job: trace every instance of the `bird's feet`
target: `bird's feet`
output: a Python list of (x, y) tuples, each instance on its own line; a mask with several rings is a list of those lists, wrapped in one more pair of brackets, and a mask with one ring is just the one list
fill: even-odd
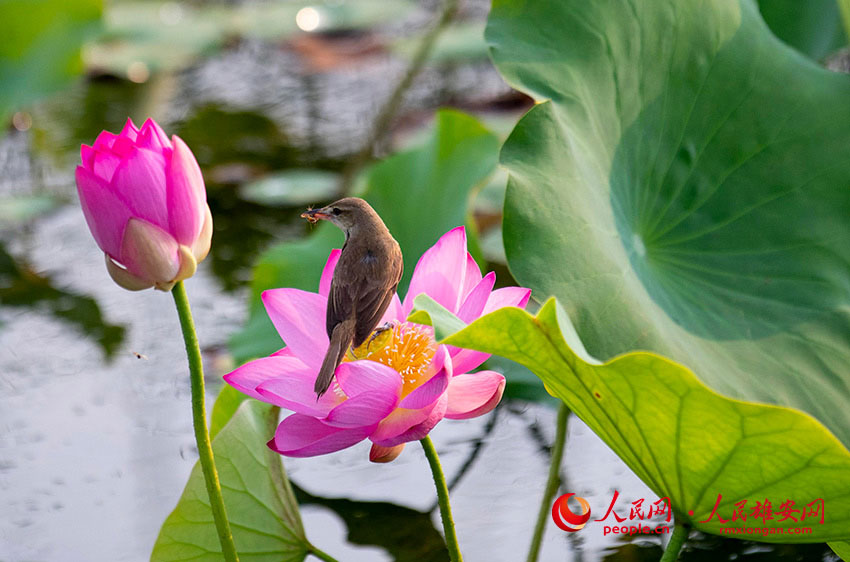
[(369, 337), (367, 341), (367, 352), (371, 344), (375, 339), (385, 332), (394, 328), (394, 322), (385, 322), (384, 324), (376, 328)]

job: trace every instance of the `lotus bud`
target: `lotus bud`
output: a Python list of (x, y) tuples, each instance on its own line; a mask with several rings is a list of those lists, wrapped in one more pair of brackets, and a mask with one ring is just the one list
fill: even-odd
[(405, 447), (405, 443), (401, 443), (401, 444), (389, 447), (381, 446), (376, 444), (372, 444), (369, 456), (369, 460), (374, 463), (388, 463), (396, 459), (401, 453)]
[(159, 126), (149, 118), (139, 130), (129, 118), (124, 128), (118, 135), (103, 130), (92, 146), (81, 146), (82, 164), (76, 167), (76, 183), (85, 218), (98, 246), (104, 251), (108, 273), (117, 284), (129, 290), (140, 290), (153, 287), (167, 292), (177, 282), (192, 276), (198, 265), (209, 253), (212, 231), (212, 217), (207, 203), (203, 178), (196, 159), (183, 141), (175, 135), (170, 140)]

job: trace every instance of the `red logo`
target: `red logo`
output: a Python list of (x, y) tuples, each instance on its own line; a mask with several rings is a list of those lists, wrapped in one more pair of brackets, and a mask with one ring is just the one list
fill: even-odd
[[(573, 532), (581, 530), (590, 519), (591, 512), (589, 504), (583, 497), (575, 496), (572, 492), (561, 496), (554, 502), (552, 510), (552, 516), (553, 520), (558, 527), (564, 531)], [(568, 500), (574, 496), (581, 506), (582, 510), (580, 514), (573, 513), (568, 504)]]

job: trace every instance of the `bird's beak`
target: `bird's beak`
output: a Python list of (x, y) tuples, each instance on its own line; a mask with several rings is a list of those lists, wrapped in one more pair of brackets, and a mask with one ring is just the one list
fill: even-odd
[(308, 220), (309, 222), (314, 223), (321, 219), (326, 219), (329, 217), (329, 213), (327, 212), (327, 208), (321, 208), (319, 209), (309, 209), (301, 214), (300, 217)]

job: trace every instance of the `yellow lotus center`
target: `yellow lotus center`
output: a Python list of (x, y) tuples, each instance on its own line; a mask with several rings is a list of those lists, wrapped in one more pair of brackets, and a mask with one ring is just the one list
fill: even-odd
[(373, 333), (363, 344), (347, 353), (343, 361), (349, 361), (366, 359), (383, 364), (397, 371), (403, 379), (402, 397), (406, 396), (432, 377), (434, 372), (431, 364), (437, 348), (431, 327), (402, 321), (383, 331)]

